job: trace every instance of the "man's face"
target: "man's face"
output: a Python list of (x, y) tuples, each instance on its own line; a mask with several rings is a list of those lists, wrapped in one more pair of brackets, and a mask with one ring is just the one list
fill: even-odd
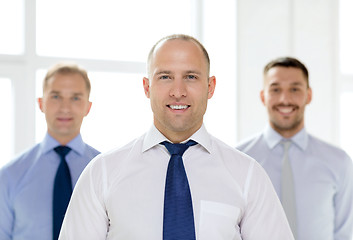
[(180, 142), (188, 138), (200, 128), (203, 122), (203, 117), (207, 107), (207, 100), (213, 96), (215, 85), (215, 77), (208, 78), (208, 71), (206, 59), (200, 47), (193, 42), (179, 39), (174, 39), (162, 43), (155, 51), (150, 64), (150, 79), (144, 78), (143, 82), (146, 96), (150, 98), (151, 106), (154, 116), (154, 123), (157, 129), (165, 135), (170, 140), (174, 142)]
[(271, 127), (283, 136), (287, 138), (294, 135), (304, 127), (304, 112), (306, 105), (311, 102), (312, 93), (310, 88), (309, 88), (303, 73), (301, 69), (290, 67), (275, 67), (270, 69), (264, 77), (264, 88), (261, 92), (261, 100), (266, 107), (269, 115), (269, 119)]
[(43, 93), (43, 98), (38, 99), (39, 106), (41, 110), (45, 115), (49, 134), (62, 144), (65, 144), (71, 140), (79, 134), (81, 125), (84, 117), (88, 114), (92, 103), (87, 99), (89, 98), (88, 93), (84, 79), (80, 74), (55, 74), (48, 82), (46, 88)]

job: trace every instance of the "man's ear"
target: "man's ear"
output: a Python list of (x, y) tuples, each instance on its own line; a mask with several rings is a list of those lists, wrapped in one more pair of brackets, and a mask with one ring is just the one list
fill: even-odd
[(87, 112), (86, 110), (86, 115), (85, 115), (86, 117), (89, 113), (92, 105), (92, 102), (89, 101), (88, 103)]
[(208, 99), (212, 98), (212, 97), (214, 94), (216, 84), (216, 80), (215, 76), (213, 76), (209, 78), (208, 85)]
[(264, 90), (261, 90), (260, 93), (260, 97), (261, 101), (265, 106), (265, 101)]
[(145, 77), (143, 79), (143, 86), (146, 97), (149, 98), (150, 96), (150, 90), (149, 92), (150, 88), (149, 83), (149, 79)]
[(307, 104), (311, 103), (312, 99), (312, 90), (309, 86), (308, 90), (307, 95), (306, 105)]
[(43, 110), (43, 98), (38, 98), (37, 100), (39, 108), (40, 108), (41, 112), (45, 112)]

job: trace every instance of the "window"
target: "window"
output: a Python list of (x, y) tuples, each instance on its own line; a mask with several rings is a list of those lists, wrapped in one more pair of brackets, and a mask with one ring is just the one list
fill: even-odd
[(13, 101), (12, 94), (12, 84), (10, 79), (6, 78), (0, 78), (0, 102), (3, 103), (1, 108), (0, 129), (1, 134), (0, 143), (2, 154), (0, 161), (0, 167), (9, 161), (13, 156), (13, 137), (12, 139), (13, 133), (13, 115), (12, 111), (13, 107), (12, 105)]
[(0, 41), (0, 54), (12, 54), (14, 55), (23, 54), (24, 46), (24, 27), (23, 25), (24, 21), (23, 0), (13, 0), (9, 1), (5, 0), (0, 0), (0, 30), (1, 34)]
[[(81, 130), (81, 133), (85, 141), (90, 145), (103, 152), (119, 146), (123, 146), (146, 131), (152, 123), (152, 116), (148, 99), (144, 95), (142, 83), (143, 74), (130, 74), (99, 72), (90, 72), (89, 76), (92, 88), (90, 98), (92, 105), (90, 112), (84, 119)], [(36, 141), (40, 142), (43, 138), (46, 131), (46, 124), (44, 115), (37, 107), (36, 116)], [(45, 74), (45, 70), (40, 70), (37, 74), (37, 96), (42, 97), (42, 80)]]
[(340, 35), (340, 71), (344, 74), (348, 74), (353, 75), (353, 47), (352, 43), (353, 41), (353, 34), (352, 27), (353, 17), (352, 13), (353, 7), (353, 1), (349, 0), (341, 0), (340, 3), (340, 25), (339, 29)]
[(150, 108), (149, 100), (145, 97), (142, 82), (143, 74), (137, 74), (109, 73), (95, 72), (90, 74), (92, 85), (92, 91), (91, 96), (92, 106), (91, 111), (86, 118), (82, 128), (82, 133), (87, 142), (101, 151), (105, 151), (117, 147), (125, 145), (130, 141), (138, 137), (146, 131), (152, 123), (152, 116)]
[(352, 108), (353, 98), (353, 91), (351, 92), (344, 92), (341, 96), (341, 110), (340, 108), (341, 114), (341, 120), (340, 124), (341, 132), (341, 144), (342, 146), (352, 158), (353, 155), (353, 143), (352, 145), (353, 140), (352, 136), (353, 130), (353, 111), (348, 110)]
[(339, 66), (338, 68), (339, 72), (338, 77), (340, 80), (340, 90), (339, 94), (340, 110), (340, 144), (345, 151), (353, 158), (353, 138), (352, 134), (353, 130), (352, 126), (353, 116), (353, 112), (349, 109), (351, 109), (351, 104), (353, 101), (353, 61), (352, 57), (353, 53), (353, 48), (352, 44), (353, 40), (353, 33), (351, 24), (353, 21), (353, 15), (351, 14), (353, 10), (353, 2), (350, 0), (340, 0), (339, 15)]
[[(15, 155), (43, 140), (47, 128), (44, 115), (38, 108), (36, 98), (42, 96), (42, 80), (48, 68), (57, 62), (69, 60), (78, 64), (87, 70), (92, 83), (91, 101), (93, 102), (91, 112), (84, 120), (81, 131), (84, 139), (87, 143), (102, 151), (121, 146), (144, 133), (153, 122), (149, 99), (144, 96), (142, 78), (145, 74), (145, 64), (148, 53), (153, 44), (163, 36), (176, 33), (182, 33), (194, 36), (204, 43), (212, 59), (223, 59), (211, 61), (211, 70), (218, 80), (215, 95), (210, 101), (205, 120), (207, 129), (221, 139), (234, 146), (236, 142), (235, 122), (236, 118), (235, 85), (235, 16), (236, 10), (234, 1), (226, 1), (220, 5), (210, 0), (153, 0), (149, 1), (141, 0), (122, 1), (106, 0), (77, 1), (61, 0), (43, 0), (29, 1), (17, 0), (9, 1), (0, 0), (0, 29), (8, 38), (0, 38), (0, 77), (3, 70), (12, 81), (14, 104), (13, 108), (15, 125), (12, 143)], [(220, 45), (219, 36), (226, 36)], [(226, 116), (220, 125), (219, 116)], [(7, 139), (1, 135), (1, 140)]]
[(191, 34), (192, 19), (191, 6), (192, 1), (186, 0), (151, 0), (147, 1), (141, 0), (118, 1), (110, 0), (91, 1), (79, 0), (74, 1), (66, 0), (57, 1), (51, 0), (37, 0), (37, 51), (39, 55), (47, 56), (72, 57), (96, 59), (104, 59), (128, 61), (139, 61), (144, 62), (150, 48), (161, 37), (174, 33), (182, 33)]

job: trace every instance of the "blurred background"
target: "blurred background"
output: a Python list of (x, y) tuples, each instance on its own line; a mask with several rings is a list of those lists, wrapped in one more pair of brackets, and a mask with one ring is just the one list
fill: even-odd
[(42, 140), (46, 131), (45, 121), (35, 99), (42, 96), (42, 80), (48, 67), (60, 61), (73, 61), (87, 69), (92, 83), (91, 99), (93, 103), (91, 111), (83, 123), (82, 134), (85, 141), (102, 152), (123, 145), (144, 133), (152, 125), (152, 115), (148, 100), (144, 95), (142, 83), (147, 55), (154, 43), (164, 36), (175, 33), (189, 34), (199, 39), (209, 52), (211, 60), (211, 74), (217, 77), (216, 95), (210, 100), (205, 119), (206, 128), (213, 134), (233, 147), (241, 140), (261, 131), (267, 123), (267, 115), (258, 95), (262, 87), (262, 71), (265, 64), (275, 58), (288, 55), (300, 59), (309, 69), (311, 86), (313, 90), (313, 100), (306, 110), (306, 128), (314, 135), (344, 149), (353, 157), (353, 31), (353, 0), (347, 0), (147, 0), (132, 0), (126, 1), (108, 0), (0, 0), (0, 96), (1, 110), (0, 125), (1, 167), (22, 151)]

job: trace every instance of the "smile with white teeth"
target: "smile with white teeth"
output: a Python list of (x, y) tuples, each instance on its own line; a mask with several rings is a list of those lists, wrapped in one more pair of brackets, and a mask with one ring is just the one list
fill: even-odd
[(290, 113), (290, 112), (294, 111), (294, 107), (290, 106), (292, 107), (279, 107), (277, 108), (279, 112), (286, 114)]
[(188, 108), (188, 105), (169, 105), (170, 108), (174, 110), (179, 110)]

